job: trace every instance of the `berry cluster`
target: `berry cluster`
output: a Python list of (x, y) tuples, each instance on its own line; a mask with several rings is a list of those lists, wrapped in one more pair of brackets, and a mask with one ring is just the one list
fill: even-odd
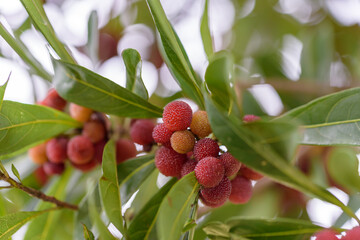
[(360, 239), (360, 226), (357, 226), (352, 229), (345, 231), (345, 235), (342, 235), (340, 238), (336, 236), (338, 235), (340, 236), (338, 232), (332, 229), (325, 229), (320, 231), (313, 236), (315, 236), (315, 240), (340, 240), (338, 239), (347, 240), (356, 240)]
[[(76, 120), (83, 123), (82, 128), (69, 133), (58, 136), (32, 148), (28, 152), (31, 159), (36, 163), (42, 166), (44, 171), (48, 176), (61, 174), (64, 170), (67, 159), (72, 166), (84, 172), (90, 171), (99, 164), (101, 164), (104, 147), (108, 139), (108, 118), (103, 114), (82, 106), (70, 102), (68, 109), (70, 116)], [(133, 141), (128, 139), (119, 139), (116, 143), (116, 159), (118, 164), (128, 159), (136, 156), (137, 150)], [(53, 108), (62, 111), (66, 111), (67, 102), (57, 93), (55, 89), (51, 89), (48, 93), (45, 99), (38, 103), (38, 104)]]
[[(251, 180), (259, 180), (263, 176), (243, 165), (228, 152), (222, 152), (217, 141), (209, 137), (212, 132), (206, 111), (198, 111), (193, 114), (190, 106), (186, 103), (182, 101), (173, 101), (165, 106), (163, 113), (163, 123), (158, 124), (154, 129), (152, 133), (153, 138), (160, 146), (155, 156), (155, 163), (160, 172), (164, 175), (180, 178), (189, 173), (194, 171), (197, 179), (201, 185), (200, 198), (205, 205), (212, 207), (218, 207), (224, 204), (228, 199), (232, 202), (238, 204), (247, 202), (250, 198), (252, 194), (252, 185)], [(251, 119), (253, 121), (259, 118)]]

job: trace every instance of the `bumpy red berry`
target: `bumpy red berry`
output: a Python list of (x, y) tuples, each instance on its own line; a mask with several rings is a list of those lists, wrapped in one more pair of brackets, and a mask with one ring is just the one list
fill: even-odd
[(341, 239), (346, 240), (359, 240), (360, 238), (360, 226), (356, 226), (358, 227), (354, 227), (354, 228), (347, 231), (346, 230), (346, 235)]
[(239, 174), (251, 180), (259, 180), (263, 178), (263, 177), (264, 176), (259, 173), (249, 168), (243, 164), (240, 169), (239, 172)]
[(227, 152), (223, 154), (218, 158), (222, 161), (222, 162), (224, 166), (225, 170), (225, 175), (229, 177), (232, 176), (238, 172), (241, 166), (241, 163), (229, 153)]
[(170, 139), (171, 146), (176, 152), (184, 154), (189, 152), (193, 150), (195, 143), (195, 139), (194, 135), (189, 131), (185, 130), (183, 131), (177, 131), (173, 133)]
[(192, 110), (190, 106), (186, 103), (182, 101), (173, 101), (166, 105), (163, 112), (163, 121), (166, 127), (172, 131), (176, 131), (185, 130), (190, 126), (192, 119)]
[(233, 203), (238, 204), (242, 204), (247, 203), (250, 199), (252, 195), (252, 185), (250, 180), (242, 176), (237, 175), (231, 182), (232, 188), (231, 193), (229, 197), (229, 200)]
[(186, 160), (187, 159), (185, 154), (180, 154), (176, 152), (172, 149), (164, 147), (160, 147), (157, 151), (155, 157), (155, 164), (156, 166), (163, 175), (167, 176), (180, 177), (182, 167)]
[(84, 123), (83, 129), (82, 131), (82, 135), (88, 138), (94, 143), (96, 143), (104, 139), (106, 135), (106, 130), (104, 125), (102, 121), (96, 120), (91, 120), (89, 121)]
[(155, 141), (156, 142), (162, 144), (170, 143), (170, 139), (173, 133), (173, 131), (172, 131), (167, 128), (166, 127), (164, 123), (159, 123), (161, 124), (156, 125), (154, 129), (153, 128), (152, 136)]
[(96, 166), (98, 163), (94, 157), (90, 162), (83, 164), (76, 164), (72, 162), (71, 164), (77, 169), (83, 172), (87, 172), (91, 170), (96, 167)]
[(221, 202), (216, 204), (212, 203), (206, 201), (201, 194), (199, 196), (201, 201), (204, 205), (212, 208), (216, 208), (222, 206), (226, 201), (225, 202)]
[(217, 186), (210, 188), (205, 188), (201, 189), (200, 194), (201, 192), (202, 197), (206, 202), (207, 203), (216, 204), (216, 205), (221, 203), (224, 204), (228, 199), (230, 195), (231, 191), (231, 183), (229, 179), (225, 176)]
[(217, 157), (219, 153), (220, 149), (217, 143), (217, 142), (212, 139), (208, 138), (202, 138), (204, 139), (200, 139), (195, 145), (193, 150), (194, 156), (197, 161), (199, 161), (204, 158), (207, 157), (211, 156), (212, 157)]
[(64, 137), (57, 137), (59, 138), (54, 138), (47, 142), (46, 147), (46, 154), (48, 158), (48, 160), (54, 163), (64, 163), (67, 158), (67, 149), (68, 139)]
[(193, 114), (192, 121), (190, 127), (191, 131), (200, 138), (203, 138), (209, 135), (212, 131), (210, 124), (208, 120), (207, 112), (205, 111), (198, 111)]
[(58, 164), (50, 162), (45, 162), (43, 166), (45, 173), (49, 176), (56, 175), (60, 175), (64, 172), (65, 168), (65, 164), (64, 163), (60, 163)]
[(315, 239), (318, 240), (337, 240), (340, 238), (337, 238), (337, 232), (331, 229), (324, 229), (315, 234)]
[(40, 105), (42, 105), (50, 107), (58, 110), (63, 111), (66, 105), (66, 100), (65, 100), (59, 95), (55, 89), (50, 89), (47, 95), (43, 101), (39, 102)]
[(104, 148), (106, 144), (106, 142), (107, 141), (103, 140), (95, 144), (94, 145), (94, 158), (97, 162), (97, 163), (101, 164), (102, 163), (103, 155)]
[(198, 181), (201, 185), (207, 188), (209, 188), (217, 186), (223, 178), (224, 176), (225, 170), (223, 165), (221, 161), (218, 159), (214, 157), (205, 157), (199, 162), (198, 163), (195, 168), (195, 174)]
[(67, 149), (67, 153), (70, 160), (72, 162), (76, 164), (84, 164), (90, 162), (94, 155), (94, 147), (92, 142), (88, 138), (84, 136), (79, 135), (74, 137), (69, 141)]
[(116, 143), (116, 159), (118, 164), (123, 162), (127, 160), (136, 156), (137, 154), (136, 146), (135, 145), (133, 141), (128, 139), (118, 139)]
[(48, 177), (48, 176), (45, 171), (43, 166), (44, 165), (40, 166), (34, 171), (34, 176), (37, 181), (38, 182), (40, 186), (44, 186), (47, 182), (49, 178)]
[(248, 123), (260, 120), (261, 118), (259, 116), (253, 115), (246, 115), (243, 117), (243, 121), (246, 123)]
[(34, 163), (39, 164), (43, 164), (48, 161), (46, 153), (46, 143), (42, 143), (30, 149), (29, 148), (28, 154), (30, 158)]
[(83, 122), (85, 122), (89, 120), (93, 111), (93, 110), (73, 103), (70, 103), (69, 110), (69, 114), (70, 112), (71, 117), (78, 121)]
[(190, 159), (186, 161), (183, 165), (181, 171), (181, 177), (182, 177), (194, 171), (195, 168), (198, 162), (193, 159)]
[(152, 136), (153, 128), (154, 130), (155, 125), (152, 120), (144, 119), (139, 119), (131, 126), (130, 133), (131, 139), (136, 143), (141, 145), (145, 145), (150, 144), (154, 142), (154, 140)]

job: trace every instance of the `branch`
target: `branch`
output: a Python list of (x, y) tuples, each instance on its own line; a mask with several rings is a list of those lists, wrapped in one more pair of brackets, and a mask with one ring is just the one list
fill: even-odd
[(68, 203), (59, 200), (54, 197), (50, 196), (47, 195), (42, 192), (32, 188), (26, 186), (21, 183), (18, 182), (9, 176), (5, 175), (4, 173), (0, 172), (0, 180), (6, 181), (6, 182), (10, 184), (11, 187), (19, 189), (27, 193), (32, 196), (47, 202), (50, 202), (54, 204), (60, 208), (67, 208), (73, 210), (78, 210), (78, 206)]

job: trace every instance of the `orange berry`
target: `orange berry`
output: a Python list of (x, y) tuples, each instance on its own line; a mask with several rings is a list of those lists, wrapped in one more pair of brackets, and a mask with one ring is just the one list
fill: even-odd
[(70, 103), (69, 110), (71, 117), (78, 121), (83, 122), (85, 122), (89, 120), (93, 111), (93, 110), (76, 104), (74, 103)]
[(39, 164), (43, 164), (48, 161), (48, 159), (46, 153), (46, 143), (42, 143), (30, 149), (29, 150), (28, 152), (29, 156), (34, 163)]
[(187, 153), (193, 150), (195, 143), (195, 138), (193, 134), (189, 131), (185, 130), (183, 131), (177, 131), (173, 133), (170, 139), (171, 147), (177, 152), (183, 154)]
[(203, 138), (209, 135), (212, 131), (210, 124), (208, 120), (208, 116), (206, 111), (198, 111), (193, 114), (192, 121), (190, 127), (191, 131), (200, 138)]

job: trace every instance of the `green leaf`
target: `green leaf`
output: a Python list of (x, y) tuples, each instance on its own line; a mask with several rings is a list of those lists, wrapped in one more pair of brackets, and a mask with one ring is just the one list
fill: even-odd
[(21, 183), (21, 178), (19, 173), (17, 169), (14, 165), (15, 164), (11, 164), (11, 168), (13, 173), (17, 178)]
[(355, 192), (360, 192), (360, 178), (358, 168), (360, 164), (356, 155), (358, 153), (354, 149), (341, 147), (338, 148), (333, 148), (328, 156), (327, 163), (328, 170), (329, 174), (335, 182), (342, 186), (346, 189), (351, 190)]
[[(349, 196), (349, 200), (347, 206), (355, 212), (357, 212), (360, 208), (360, 196), (357, 192), (356, 194), (350, 195)], [(344, 225), (347, 221), (351, 220), (347, 214), (343, 212), (338, 218), (333, 226), (335, 227), (339, 227), (339, 228)]]
[(7, 80), (4, 84), (5, 85), (0, 86), (0, 113), (1, 111), (2, 105), (5, 93), (6, 88), (10, 78), (11, 74), (11, 71)]
[[(327, 190), (315, 184), (301, 172), (275, 151), (269, 143), (271, 139), (266, 140), (261, 136), (246, 128), (239, 119), (227, 115), (208, 98), (206, 100), (206, 107), (211, 125), (214, 133), (221, 143), (225, 145), (232, 155), (240, 161), (257, 171), (283, 184), (314, 196), (320, 199), (336, 205), (338, 206), (350, 216), (354, 217), (358, 221), (360, 221), (353, 212)], [(282, 136), (273, 136), (274, 140)]]
[(187, 55), (176, 33), (168, 20), (159, 0), (146, 0), (147, 3), (153, 18), (155, 24), (160, 36), (163, 49), (164, 59), (170, 71), (187, 96), (193, 100), (198, 104), (200, 108), (204, 108), (204, 102), (202, 94), (200, 88), (200, 82), (197, 77), (191, 65)]
[(139, 53), (134, 49), (126, 49), (122, 52), (122, 56), (126, 67), (126, 88), (146, 100), (149, 98), (147, 90), (145, 86), (141, 77), (141, 70), (142, 66), (141, 57)]
[(144, 240), (149, 239), (150, 234), (153, 229), (158, 216), (159, 207), (164, 198), (175, 183), (176, 183), (177, 179), (173, 178), (162, 187), (144, 206), (136, 216), (129, 227), (128, 232), (129, 239), (136, 240)]
[(99, 42), (98, 20), (98, 16), (96, 11), (92, 11), (88, 20), (88, 34), (87, 49), (89, 56), (93, 63), (93, 65), (96, 65), (98, 62)]
[(102, 170), (103, 174), (99, 182), (100, 193), (104, 209), (109, 219), (120, 232), (124, 235), (124, 230), (123, 219), (121, 209), (121, 203), (117, 172), (115, 141), (111, 139), (106, 145), (104, 149), (103, 155)]
[(203, 44), (205, 52), (208, 58), (210, 58), (213, 53), (212, 39), (209, 27), (209, 22), (208, 13), (209, 9), (208, 4), (209, 6), (209, 0), (205, 0), (205, 3), (203, 13), (201, 20), (200, 31)]
[(55, 72), (54, 83), (56, 89), (63, 98), (69, 101), (98, 111), (123, 117), (140, 118), (153, 118), (162, 116), (162, 109), (156, 107), (137, 95), (109, 80), (83, 67), (77, 65), (54, 60)]
[(171, 239), (179, 239), (182, 233), (182, 231), (190, 215), (191, 205), (198, 194), (199, 186), (195, 177), (195, 173), (190, 173), (181, 179), (174, 185), (166, 196), (162, 201), (160, 206), (158, 219), (157, 226), (158, 235), (160, 240)]
[(44, 69), (40, 62), (38, 62), (36, 58), (31, 54), (27, 48), (20, 39), (16, 39), (8, 32), (4, 26), (0, 22), (0, 34), (4, 39), (10, 46), (21, 58), (31, 69), (34, 73), (46, 80), (50, 82), (51, 82), (52, 78), (50, 74)]
[(73, 63), (75, 63), (75, 61), (69, 53), (64, 45), (60, 41), (57, 37), (53, 28), (45, 12), (40, 0), (21, 0), (21, 2), (25, 8), (29, 15), (35, 27), (39, 30), (49, 43), (62, 60)]
[(121, 196), (121, 201), (124, 205), (130, 198), (138, 189), (145, 179), (152, 173), (155, 168), (154, 159), (154, 154), (149, 154), (147, 155), (128, 160), (122, 163), (117, 166), (117, 173), (120, 190)]
[(31, 220), (32, 220), (45, 213), (49, 213), (51, 211), (56, 210), (55, 208), (51, 208), (43, 211), (22, 212), (18, 212), (16, 213), (10, 214), (0, 217), (0, 240), (6, 240), (10, 238), (16, 231), (26, 223)]
[(26, 148), (64, 132), (69, 129), (81, 126), (81, 124), (73, 119), (68, 115), (59, 111), (55, 110), (51, 108), (38, 105), (31, 105), (8, 101), (3, 101), (2, 108), (0, 114), (0, 156), (6, 155)]
[(278, 218), (268, 219), (240, 217), (229, 219), (226, 223), (216, 222), (210, 223), (202, 229), (208, 234), (209, 239), (218, 239), (215, 237), (224, 237), (221, 239), (238, 239), (261, 240), (265, 239), (270, 240), (299, 240), (308, 239), (314, 233), (322, 229), (322, 228), (308, 221), (293, 219)]
[(279, 118), (286, 118), (299, 120), (304, 126), (304, 134), (301, 144), (324, 145), (351, 145), (356, 146), (360, 145), (360, 130), (358, 125), (360, 120), (360, 107), (359, 103), (360, 99), (360, 88), (355, 88), (343, 91), (318, 98), (308, 103), (290, 111)]
[(84, 236), (85, 240), (95, 240), (93, 233), (89, 230), (85, 224), (81, 224), (83, 225), (84, 232)]

